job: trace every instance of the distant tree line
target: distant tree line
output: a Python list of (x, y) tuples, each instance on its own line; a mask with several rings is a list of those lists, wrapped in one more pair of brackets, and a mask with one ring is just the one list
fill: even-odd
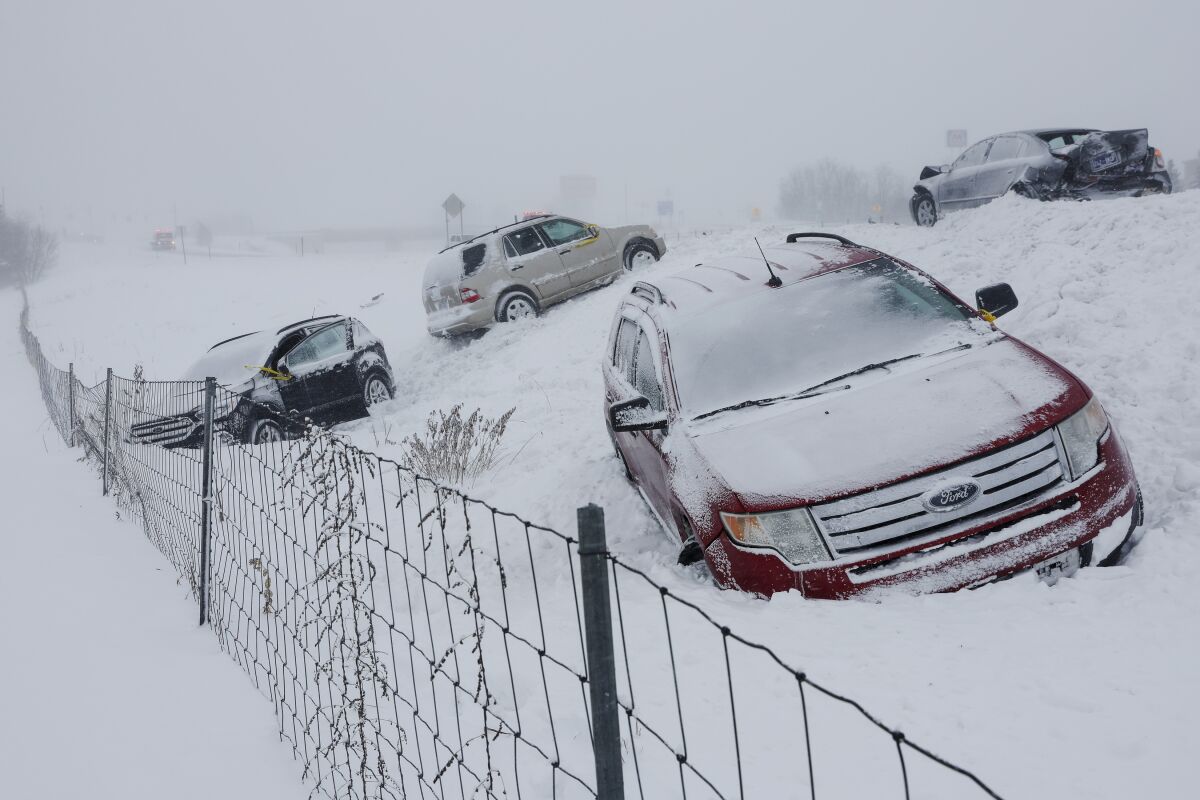
[(55, 264), (58, 254), (58, 236), (40, 226), (34, 225), (9, 216), (0, 205), (0, 288), (16, 285), (23, 286), (37, 281)]
[(828, 158), (813, 164), (794, 168), (781, 182), (779, 210), (783, 217), (820, 223), (865, 222), (907, 222), (910, 218), (908, 207), (911, 185), (906, 183), (896, 171), (887, 165), (879, 165), (870, 173)]

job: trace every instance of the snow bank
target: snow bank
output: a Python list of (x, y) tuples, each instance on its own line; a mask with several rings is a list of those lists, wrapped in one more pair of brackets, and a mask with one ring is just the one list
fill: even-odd
[(0, 627), (6, 640), (0, 666), (0, 762), (6, 798), (94, 798), (206, 800), (217, 797), (294, 798), (306, 795), (300, 768), (280, 741), (269, 705), (223, 652), (209, 630), (196, 628), (198, 607), (138, 526), (122, 521), (110, 498), (101, 497), (99, 479), (64, 445), (46, 416), (36, 381), (15, 330), (20, 297), (10, 291), (0, 294), (4, 332), (0, 344), (0, 368), (6, 377), (6, 399), (0, 425), (5, 457), (0, 464), (1, 544), (5, 571), (0, 583)]
[[(617, 299), (638, 275), (554, 308), (542, 319), (496, 329), (475, 342), (447, 342), (426, 336), (420, 298), (422, 270), (436, 246), (415, 244), (392, 257), (215, 259), (190, 265), (112, 247), (64, 246), (64, 266), (33, 291), (33, 322), (51, 354), (101, 378), (108, 363), (127, 372), (140, 361), (149, 376), (172, 376), (218, 339), (317, 313), (357, 313), (384, 341), (397, 372), (398, 399), (344, 431), (362, 446), (395, 457), (402, 437), (421, 428), (429, 411), (462, 401), (493, 416), (515, 406), (501, 463), (472, 493), (564, 531), (573, 531), (575, 507), (591, 501), (605, 506), (610, 542), (619, 554), (749, 638), (758, 640), (950, 759), (976, 770), (1005, 797), (1120, 797), (1177, 794), (1191, 781), (1187, 758), (1199, 748), (1200, 692), (1194, 678), (1200, 659), (1196, 620), (1200, 615), (1200, 420), (1193, 398), (1200, 376), (1200, 329), (1192, 307), (1200, 285), (1200, 191), (1165, 197), (1047, 205), (1012, 197), (949, 217), (931, 229), (877, 225), (839, 226), (830, 230), (915, 263), (970, 300), (976, 287), (1008, 280), (1022, 302), (999, 326), (1068, 366), (1099, 395), (1131, 453), (1146, 501), (1146, 534), (1126, 566), (1086, 570), (1050, 589), (1027, 576), (969, 593), (867, 602), (822, 603), (787, 594), (765, 601), (716, 590), (700, 573), (675, 566), (673, 550), (617, 465), (601, 419), (602, 384), (599, 366)], [(754, 253), (753, 234), (766, 244), (812, 224), (803, 222), (672, 239), (658, 274), (720, 255)], [(718, 707), (704, 711), (709, 641), (688, 643), (693, 722), (720, 724)], [(656, 596), (643, 601), (648, 641)], [(358, 309), (381, 291), (384, 301)]]

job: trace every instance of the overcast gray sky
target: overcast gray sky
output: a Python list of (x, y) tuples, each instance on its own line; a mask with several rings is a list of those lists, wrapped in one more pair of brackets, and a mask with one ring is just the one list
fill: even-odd
[(597, 222), (621, 222), (627, 186), (631, 216), (648, 215), (654, 200), (668, 197), (695, 221), (742, 221), (751, 206), (775, 208), (779, 178), (791, 167), (828, 155), (866, 168), (885, 161), (913, 180), (923, 164), (947, 162), (946, 128), (966, 128), (972, 141), (1002, 130), (1055, 125), (1150, 128), (1151, 142), (1175, 159), (1194, 158), (1200, 148), (1200, 11), (1196, 2), (840, 2), (516, 2), (512, 3), (253, 0), (58, 2), (54, 0), (0, 0), (0, 180), (11, 208), (82, 228), (125, 216), (168, 224), (173, 205), (182, 223), (230, 211), (249, 214), (262, 229), (332, 225), (440, 223), (442, 199), (453, 190), (468, 202), (467, 221), (495, 222), (521, 209), (553, 204), (560, 174), (596, 175), (601, 202)]

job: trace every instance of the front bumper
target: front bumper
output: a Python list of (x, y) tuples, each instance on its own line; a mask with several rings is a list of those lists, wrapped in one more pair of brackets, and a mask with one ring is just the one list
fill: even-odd
[(865, 559), (844, 558), (834, 562), (796, 568), (771, 553), (753, 552), (738, 547), (723, 533), (712, 541), (704, 554), (714, 574), (724, 585), (765, 595), (795, 589), (812, 598), (839, 599), (898, 591), (913, 594), (953, 591), (986, 583), (1027, 569), (1067, 551), (1093, 542), (1089, 562), (1095, 565), (1109, 558), (1123, 542), (1137, 520), (1137, 485), (1131, 463), (1112, 426), (1100, 444), (1101, 463), (1081, 479), (1055, 487), (1051, 492), (994, 516), (987, 516), (953, 532)]

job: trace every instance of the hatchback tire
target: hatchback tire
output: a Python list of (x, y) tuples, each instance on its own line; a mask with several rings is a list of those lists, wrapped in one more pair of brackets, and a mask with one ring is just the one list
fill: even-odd
[(913, 213), (914, 220), (918, 226), (925, 227), (931, 227), (937, 222), (937, 213), (935, 204), (931, 196), (922, 192), (914, 198)]
[(540, 313), (535, 299), (527, 293), (522, 291), (513, 291), (503, 297), (500, 302), (497, 314), (498, 322), (513, 322), (519, 320), (536, 318)]
[(623, 264), (626, 271), (631, 271), (651, 266), (659, 260), (658, 252), (653, 245), (644, 241), (635, 241), (626, 248), (623, 259)]
[(371, 373), (364, 382), (363, 395), (363, 404), (368, 410), (374, 406), (393, 399), (393, 392), (386, 379), (381, 373)]
[(247, 440), (249, 444), (265, 444), (282, 441), (285, 437), (282, 426), (275, 420), (264, 417), (259, 417), (251, 422), (247, 432)]

